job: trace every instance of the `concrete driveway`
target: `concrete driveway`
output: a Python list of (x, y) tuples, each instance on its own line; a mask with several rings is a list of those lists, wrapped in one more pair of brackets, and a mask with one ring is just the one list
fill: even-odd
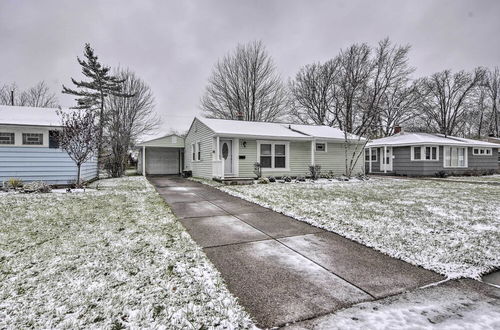
[(168, 204), (195, 241), (199, 244), (222, 275), (229, 289), (252, 316), (260, 327), (275, 327), (314, 318), (357, 303), (382, 298), (443, 280), (441, 275), (393, 258), (331, 232), (325, 231), (254, 204), (229, 195), (217, 189), (195, 182), (176, 177), (151, 177), (150, 181)]

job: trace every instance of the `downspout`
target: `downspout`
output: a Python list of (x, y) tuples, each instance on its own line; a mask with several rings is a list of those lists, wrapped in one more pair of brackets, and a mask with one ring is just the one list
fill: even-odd
[(145, 163), (146, 159), (145, 155), (146, 151), (146, 147), (144, 146), (143, 146), (142, 159), (142, 172), (143, 176), (146, 176), (146, 172), (145, 171), (146, 165)]

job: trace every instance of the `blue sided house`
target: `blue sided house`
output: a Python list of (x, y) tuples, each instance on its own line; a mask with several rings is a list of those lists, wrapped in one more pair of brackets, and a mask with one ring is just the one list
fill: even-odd
[[(20, 179), (24, 182), (39, 181), (54, 185), (75, 184), (77, 175), (77, 167), (67, 153), (59, 147), (58, 137), (61, 130), (61, 119), (57, 113), (58, 109), (0, 105), (0, 184), (12, 178)], [(81, 175), (82, 181), (88, 181), (97, 177), (97, 160), (93, 159), (82, 165)]]

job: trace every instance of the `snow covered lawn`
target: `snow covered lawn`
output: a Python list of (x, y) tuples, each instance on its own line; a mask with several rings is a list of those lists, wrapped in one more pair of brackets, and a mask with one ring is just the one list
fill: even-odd
[(168, 329), (174, 328), (191, 329), (214, 327), (244, 328), (253, 326), (248, 316), (229, 293), (220, 276), (201, 250), (192, 240), (151, 185), (142, 177), (121, 178), (98, 181), (98, 189), (84, 193), (14, 194), (1, 194), (0, 200), (0, 328), (97, 328), (118, 329), (122, 327)]
[(392, 256), (435, 271), (451, 278), (462, 277), (478, 278), (483, 274), (500, 267), (500, 193), (500, 186), (424, 180), (379, 178), (367, 181), (306, 183), (277, 183), (242, 186), (218, 186), (222, 190), (322, 228), (335, 232), (381, 251)]
[(478, 176), (473, 176), (467, 177), (469, 176), (463, 176), (455, 177), (453, 176), (445, 178), (447, 180), (463, 181), (478, 182), (487, 182), (500, 183), (500, 174), (494, 174), (496, 175)]

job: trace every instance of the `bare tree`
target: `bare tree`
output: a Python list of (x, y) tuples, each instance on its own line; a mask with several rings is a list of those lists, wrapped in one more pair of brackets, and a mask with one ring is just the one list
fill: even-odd
[(241, 114), (244, 120), (253, 121), (275, 121), (281, 117), (287, 103), (286, 91), (272, 59), (268, 54), (262, 42), (256, 41), (243, 45), (238, 45), (235, 51), (227, 55), (216, 63), (201, 101), (201, 107), (208, 117), (214, 118), (235, 119)]
[(449, 70), (436, 73), (427, 78), (423, 79), (423, 87), (427, 96), (423, 103), (423, 107), (424, 115), (430, 119), (435, 129), (439, 132), (446, 135), (452, 135), (456, 132), (458, 127), (462, 124), (467, 112), (474, 106), (474, 94), (484, 78), (485, 74), (485, 70), (481, 68), (476, 68), (472, 73), (461, 71), (454, 74)]
[(489, 129), (489, 133), (491, 133), (496, 137), (500, 136), (499, 128), (500, 124), (499, 112), (500, 104), (500, 71), (498, 67), (496, 67), (492, 70), (488, 70), (486, 74), (485, 81), (485, 87), (487, 94), (489, 98), (489, 102), (491, 105), (491, 115), (489, 119), (490, 125)]
[[(34, 86), (24, 91), (19, 90), (19, 89), (15, 83), (8, 85), (4, 85), (0, 87), (0, 104), (7, 105), (12, 105), (12, 103), (16, 106), (29, 106), (34, 107), (55, 108), (59, 106), (55, 93), (51, 92), (47, 84), (43, 80)], [(12, 101), (12, 93), (13, 91), (14, 100)]]
[(95, 153), (97, 149), (97, 143), (98, 129), (96, 125), (95, 126), (96, 118), (94, 112), (80, 110), (76, 110), (70, 113), (66, 113), (59, 111), (61, 118), (63, 128), (59, 139), (61, 148), (67, 152), (70, 158), (74, 161), (77, 166), (77, 186), (81, 186), (81, 165), (90, 159)]
[(123, 69), (115, 71), (114, 76), (123, 81), (122, 86), (122, 92), (128, 95), (134, 95), (131, 97), (125, 97), (118, 95), (109, 95), (106, 106), (107, 111), (106, 115), (108, 124), (106, 135), (108, 153), (105, 164), (107, 169), (113, 177), (119, 177), (123, 175), (125, 171), (127, 158), (129, 149), (137, 140), (139, 136), (150, 133), (159, 127), (160, 120), (154, 110), (155, 106), (155, 100), (152, 92), (149, 86), (133, 72), (127, 69)]
[(293, 81), (290, 81), (289, 86), (291, 97), (291, 115), (292, 119), (305, 124), (310, 124), (334, 126), (338, 126), (337, 118), (335, 115), (335, 95), (337, 87), (336, 85), (339, 74), (339, 60), (336, 58), (323, 64), (319, 63), (310, 64), (301, 68)]

